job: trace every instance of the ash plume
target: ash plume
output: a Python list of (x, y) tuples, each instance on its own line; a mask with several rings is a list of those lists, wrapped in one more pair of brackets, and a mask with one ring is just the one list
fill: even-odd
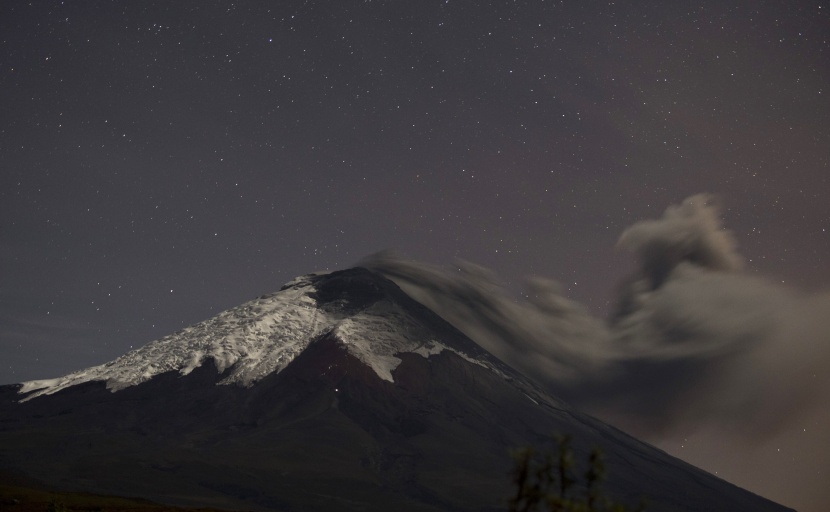
[[(635, 253), (640, 265), (618, 288), (618, 308), (608, 321), (592, 317), (582, 306), (564, 295), (555, 281), (541, 278), (528, 279), (527, 299), (518, 303), (489, 270), (463, 261), (452, 271), (412, 261), (387, 251), (365, 259), (362, 264), (385, 275), (502, 360), (529, 375), (566, 400), (653, 442), (670, 444), (692, 434), (716, 443), (758, 447), (814, 442), (816, 456), (800, 469), (815, 475), (830, 472), (830, 450), (820, 428), (830, 420), (830, 292), (809, 295), (743, 271), (743, 261), (732, 233), (721, 225), (719, 209), (713, 197), (702, 193), (668, 208), (660, 219), (639, 221), (623, 232), (617, 246)], [(757, 473), (768, 460), (747, 457), (741, 471)], [(828, 493), (807, 477), (800, 482), (806, 494)], [(710, 454), (709, 462), (731, 456), (727, 452)], [(772, 475), (769, 485), (780, 485)]]

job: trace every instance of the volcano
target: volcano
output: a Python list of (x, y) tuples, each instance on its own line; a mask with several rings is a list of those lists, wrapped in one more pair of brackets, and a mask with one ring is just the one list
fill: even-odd
[(511, 493), (511, 449), (547, 445), (553, 433), (571, 434), (576, 460), (585, 460), (593, 446), (604, 450), (609, 475), (604, 490), (617, 501), (635, 504), (644, 496), (654, 511), (779, 511), (790, 510), (732, 485), (668, 455), (568, 406), (498, 359), (379, 274), (362, 268), (298, 277), (278, 290), (128, 353), (111, 362), (53, 379), (0, 387), (0, 470), (36, 479), (58, 489), (141, 497), (164, 503), (243, 510), (342, 511), (460, 511), (505, 510)]

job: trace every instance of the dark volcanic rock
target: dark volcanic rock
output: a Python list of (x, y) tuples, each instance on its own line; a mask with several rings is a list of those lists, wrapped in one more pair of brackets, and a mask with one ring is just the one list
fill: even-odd
[(312, 296), (319, 307), (349, 318), (380, 303), (394, 304), (449, 349), (425, 356), (414, 352), (398, 353), (391, 383), (365, 364), (333, 330), (320, 334), (280, 372), (269, 374), (251, 386), (217, 385), (232, 369), (219, 373), (213, 364), (203, 364), (185, 376), (173, 370), (112, 394), (101, 381), (79, 384), (20, 404), (19, 386), (0, 387), (0, 468), (32, 477), (60, 488), (145, 497), (161, 502), (252, 510), (458, 511), (504, 510), (510, 493), (511, 448), (548, 443), (553, 432), (573, 434), (577, 460), (586, 460), (589, 450), (596, 445), (606, 452), (609, 477), (605, 490), (617, 499), (632, 503), (647, 495), (655, 511), (781, 511), (786, 509), (718, 479), (569, 408), (493, 358), (436, 315), (401, 292), (394, 284), (368, 271), (357, 269), (312, 278)]

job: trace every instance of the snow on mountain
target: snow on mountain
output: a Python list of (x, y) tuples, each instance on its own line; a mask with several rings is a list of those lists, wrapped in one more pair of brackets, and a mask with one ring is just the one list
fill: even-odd
[(106, 494), (139, 496), (167, 503), (244, 510), (465, 511), (502, 510), (512, 490), (506, 474), (511, 465), (510, 450), (523, 446), (545, 446), (554, 431), (573, 434), (575, 454), (582, 460), (597, 445), (605, 451), (609, 474), (607, 492), (613, 498), (630, 504), (647, 494), (654, 510), (677, 511), (779, 512), (787, 509), (728, 484), (573, 409), (504, 364), (387, 279), (367, 269), (356, 268), (324, 274), (310, 274), (291, 281), (281, 289), (130, 352), (112, 362), (53, 379), (0, 387), (0, 467), (59, 487)]
[[(344, 344), (348, 351), (362, 362), (373, 369), (380, 378), (393, 383), (392, 371), (402, 362), (395, 354), (411, 352), (427, 358), (444, 350), (451, 350), (470, 361), (498, 372), (495, 366), (485, 358), (469, 355), (434, 338), (430, 331), (396, 302), (388, 299), (388, 293), (360, 305), (360, 301), (328, 301), (315, 284), (323, 280), (330, 281), (331, 274), (317, 273), (298, 277), (287, 283), (277, 292), (263, 296), (221, 313), (214, 317), (152, 342), (105, 364), (77, 371), (59, 378), (23, 382), (20, 394), (29, 394), (22, 401), (57, 392), (68, 387), (92, 381), (105, 381), (108, 389), (114, 392), (146, 381), (162, 373), (175, 371), (185, 376), (211, 359), (220, 373), (228, 371), (227, 376), (219, 383), (250, 386), (267, 375), (282, 370), (313, 341), (324, 335), (331, 334)], [(363, 269), (336, 272), (345, 276), (352, 286), (370, 271)], [(363, 280), (364, 286), (375, 280)]]

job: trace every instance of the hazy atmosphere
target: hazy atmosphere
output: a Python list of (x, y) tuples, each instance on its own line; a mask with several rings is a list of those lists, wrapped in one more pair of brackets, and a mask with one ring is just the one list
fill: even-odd
[(830, 208), (827, 204), (830, 136), (830, 6), (819, 2), (606, 2), (318, 1), (278, 2), (4, 2), (0, 14), (0, 384), (52, 377), (111, 360), (129, 350), (277, 288), (298, 274), (363, 264), (382, 271), (488, 349), (577, 405), (686, 460), (747, 489), (803, 511), (821, 511), (827, 505), (830, 335)]

